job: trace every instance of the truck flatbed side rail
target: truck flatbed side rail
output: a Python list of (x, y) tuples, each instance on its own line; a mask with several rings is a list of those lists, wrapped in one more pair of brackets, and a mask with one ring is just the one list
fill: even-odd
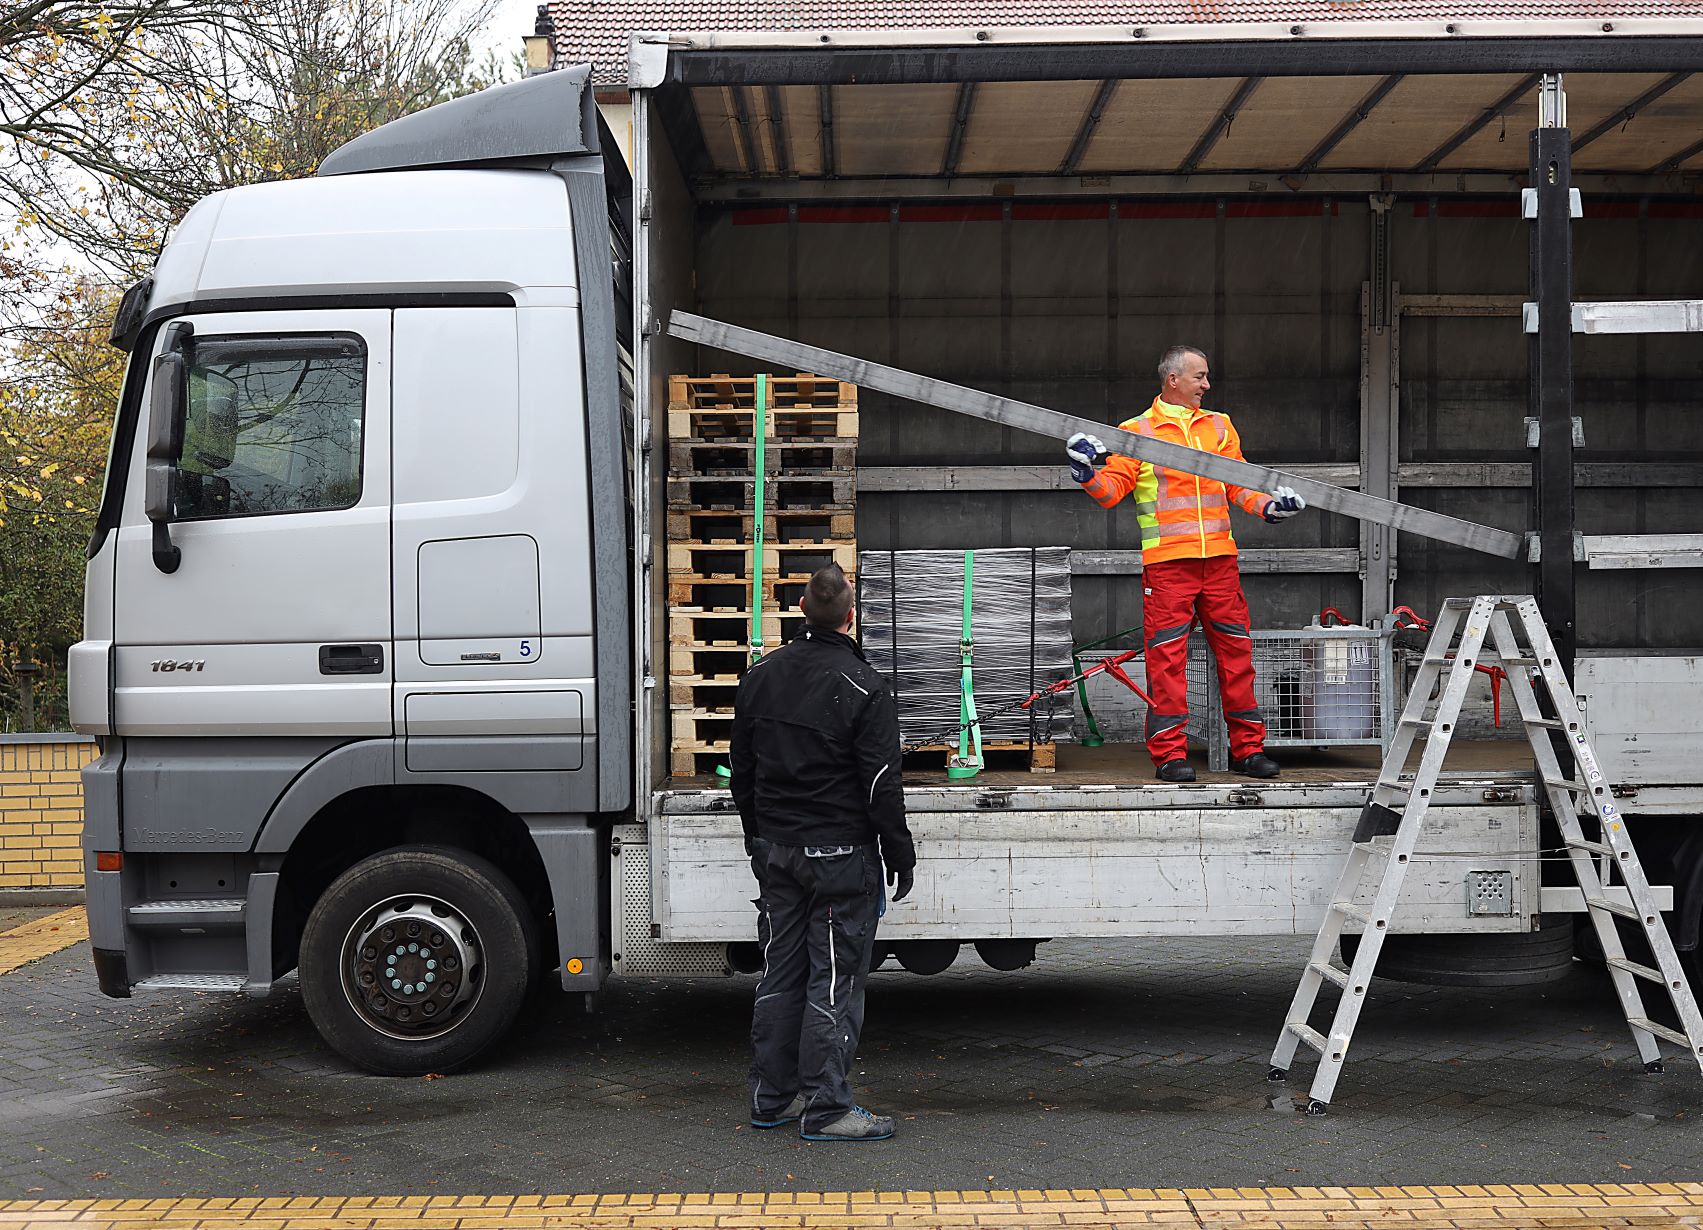
[(980, 419), (1063, 440), (1078, 431), (1096, 434), (1112, 452), (1264, 493), (1286, 484), (1304, 496), (1311, 506), (1504, 558), (1524, 557), (1524, 535), (1386, 500), (1317, 480), (1131, 433), (1100, 421), (1069, 414), (688, 313), (673, 311), (667, 331), (677, 338), (749, 356), (794, 371), (806, 371)]

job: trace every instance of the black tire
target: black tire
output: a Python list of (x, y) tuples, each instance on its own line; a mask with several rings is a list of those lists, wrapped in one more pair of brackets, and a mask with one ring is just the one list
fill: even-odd
[[(1377, 964), (1377, 977), (1440, 986), (1483, 987), (1537, 985), (1564, 978), (1573, 968), (1574, 929), (1571, 914), (1544, 915), (1539, 931), (1444, 935), (1392, 935), (1385, 940)], [(1343, 960), (1351, 963), (1360, 937), (1345, 934), (1341, 939)]]
[(302, 993), (310, 1018), (329, 1045), (356, 1066), (379, 1075), (416, 1075), (447, 1072), (465, 1065), (509, 1031), (519, 1014), (540, 962), (535, 924), (520, 892), (506, 874), (479, 856), (447, 846), (398, 847), (364, 860), (341, 875), (316, 901), (304, 928), (299, 965)]

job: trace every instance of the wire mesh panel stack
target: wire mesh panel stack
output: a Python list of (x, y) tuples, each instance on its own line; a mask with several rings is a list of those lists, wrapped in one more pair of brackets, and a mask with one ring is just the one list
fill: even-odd
[(796, 607), (811, 573), (835, 561), (855, 580), (856, 456), (858, 425), (857, 386), (841, 381), (800, 374), (764, 377), (768, 395), (760, 477), (757, 473), (756, 376), (670, 377), (667, 548), (669, 620), (669, 697), (672, 730), (671, 771), (679, 777), (711, 772), (726, 762), (736, 686), (752, 652), (752, 579), (757, 566), (757, 482), (762, 481), (762, 547), (758, 594), (760, 646), (773, 650), (802, 620)]
[[(1266, 747), (1389, 746), (1397, 713), (1392, 647), (1393, 629), (1350, 626), (1252, 632), (1256, 698), (1266, 721)], [(1216, 662), (1199, 631), (1191, 636), (1189, 666), (1190, 735), (1207, 743), (1209, 768), (1220, 771), (1228, 767), (1228, 740), (1216, 678)]]
[[(972, 677), (977, 711), (988, 716), (981, 725), (984, 752), (1019, 751), (1027, 755), (1031, 770), (1048, 773), (1054, 768), (1056, 743), (1073, 740), (1074, 691), (1038, 702), (1030, 709), (997, 713), (1048, 685), (1071, 676), (1071, 580), (1068, 547), (976, 550), (971, 568)], [(965, 551), (866, 551), (860, 555), (859, 598), (863, 645), (871, 665), (887, 676), (897, 704), (903, 741), (942, 751), (956, 751), (962, 699), (962, 621)]]

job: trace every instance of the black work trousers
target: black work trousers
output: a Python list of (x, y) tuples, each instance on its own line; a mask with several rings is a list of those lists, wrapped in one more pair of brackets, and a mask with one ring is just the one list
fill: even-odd
[(767, 844), (759, 846), (752, 864), (760, 885), (758, 938), (765, 962), (754, 999), (750, 1080), (753, 1118), (778, 1116), (800, 1092), (806, 1097), (801, 1129), (810, 1133), (840, 1119), (856, 1104), (847, 1079), (863, 1025), (865, 988), (882, 901), (882, 869), (877, 846), (802, 847)]

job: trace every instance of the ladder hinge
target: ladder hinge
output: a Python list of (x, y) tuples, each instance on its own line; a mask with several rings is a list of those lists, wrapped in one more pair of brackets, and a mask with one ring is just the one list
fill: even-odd
[[(1534, 417), (1526, 417), (1524, 421), (1526, 433), (1526, 444), (1528, 448), (1535, 449), (1539, 447), (1540, 439), (1540, 421)], [(1585, 441), (1581, 416), (1572, 416), (1572, 443), (1575, 448), (1584, 448)]]
[[(1528, 563), (1541, 563), (1542, 557), (1541, 535), (1536, 531), (1528, 531), (1525, 536), (1526, 542), (1525, 558)], [(1589, 558), (1582, 532), (1575, 531), (1573, 535), (1573, 560), (1580, 563), (1588, 562)]]

